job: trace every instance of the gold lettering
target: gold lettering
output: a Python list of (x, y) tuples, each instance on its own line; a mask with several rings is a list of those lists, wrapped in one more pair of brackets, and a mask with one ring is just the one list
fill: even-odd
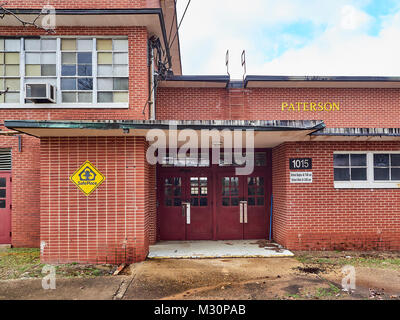
[(340, 103), (333, 103), (333, 109), (339, 111), (340, 111)]
[[(332, 111), (332, 105), (329, 101), (328, 103), (325, 103), (324, 107), (325, 111), (329, 111), (328, 112)], [(329, 110), (328, 108), (329, 105)]]
[(285, 107), (286, 109), (288, 107), (288, 103), (284, 103), (286, 102), (282, 103), (282, 111), (285, 111)]
[(323, 111), (324, 110), (323, 103), (319, 102), (321, 103), (318, 103), (318, 111)]
[(310, 111), (308, 108), (308, 104), (309, 103), (305, 102), (302, 104), (304, 105), (304, 109), (302, 110), (306, 111)]
[(316, 106), (317, 108), (317, 104), (315, 103), (310, 103), (310, 111), (312, 111), (316, 112), (317, 111)]
[(290, 110), (295, 111), (294, 104), (291, 103), (289, 108), (289, 112)]

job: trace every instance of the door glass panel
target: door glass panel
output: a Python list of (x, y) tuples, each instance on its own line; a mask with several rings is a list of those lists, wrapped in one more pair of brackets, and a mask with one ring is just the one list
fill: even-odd
[(181, 206), (182, 199), (181, 198), (182, 193), (181, 186), (181, 178), (175, 177), (173, 178), (166, 178), (164, 181), (164, 197), (165, 195), (164, 202), (165, 206)]
[(208, 178), (206, 177), (191, 177), (190, 179), (191, 201), (190, 201), (192, 206), (207, 206), (208, 204), (207, 198), (208, 194)]
[(262, 177), (248, 177), (248, 205), (251, 206), (264, 206), (264, 201), (265, 192), (264, 183), (264, 178)]
[(0, 208), (5, 208), (6, 206), (6, 201), (4, 200), (0, 200)]
[(224, 206), (238, 206), (239, 204), (239, 178), (237, 177), (223, 177), (222, 180), (222, 197), (223, 195), (222, 204)]
[(5, 198), (6, 196), (6, 189), (0, 189), (0, 198)]
[(0, 178), (0, 187), (4, 187), (2, 188), (6, 187), (6, 178)]

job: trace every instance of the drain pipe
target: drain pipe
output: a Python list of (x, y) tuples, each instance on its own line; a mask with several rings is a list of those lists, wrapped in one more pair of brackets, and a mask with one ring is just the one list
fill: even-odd
[(271, 195), (271, 202), (270, 217), (269, 232), (269, 240), (272, 241), (272, 223), (273, 207), (273, 195)]

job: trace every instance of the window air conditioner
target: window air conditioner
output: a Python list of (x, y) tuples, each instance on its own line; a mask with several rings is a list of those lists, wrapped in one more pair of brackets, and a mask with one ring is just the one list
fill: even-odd
[(26, 85), (25, 83), (25, 92), (26, 94), (25, 99), (30, 101), (34, 103), (56, 103), (56, 89), (54, 85), (44, 83), (36, 84), (38, 83), (31, 84), (27, 83)]

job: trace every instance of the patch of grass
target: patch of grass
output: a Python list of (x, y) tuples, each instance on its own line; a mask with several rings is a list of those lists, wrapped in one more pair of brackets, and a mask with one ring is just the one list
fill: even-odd
[[(23, 249), (19, 248), (15, 249), (13, 248), (0, 251), (0, 280), (16, 279), (23, 278), (39, 278), (43, 277), (42, 270), (45, 265), (40, 262), (40, 253), (39, 249)], [(66, 264), (56, 265), (56, 275), (60, 277), (70, 278), (77, 277), (94, 277), (111, 275), (114, 268), (112, 265), (83, 265), (76, 263)]]
[(329, 288), (317, 288), (315, 295), (315, 297), (320, 298), (331, 298), (336, 297), (339, 293), (340, 295), (341, 290), (335, 286), (331, 284), (330, 284)]

